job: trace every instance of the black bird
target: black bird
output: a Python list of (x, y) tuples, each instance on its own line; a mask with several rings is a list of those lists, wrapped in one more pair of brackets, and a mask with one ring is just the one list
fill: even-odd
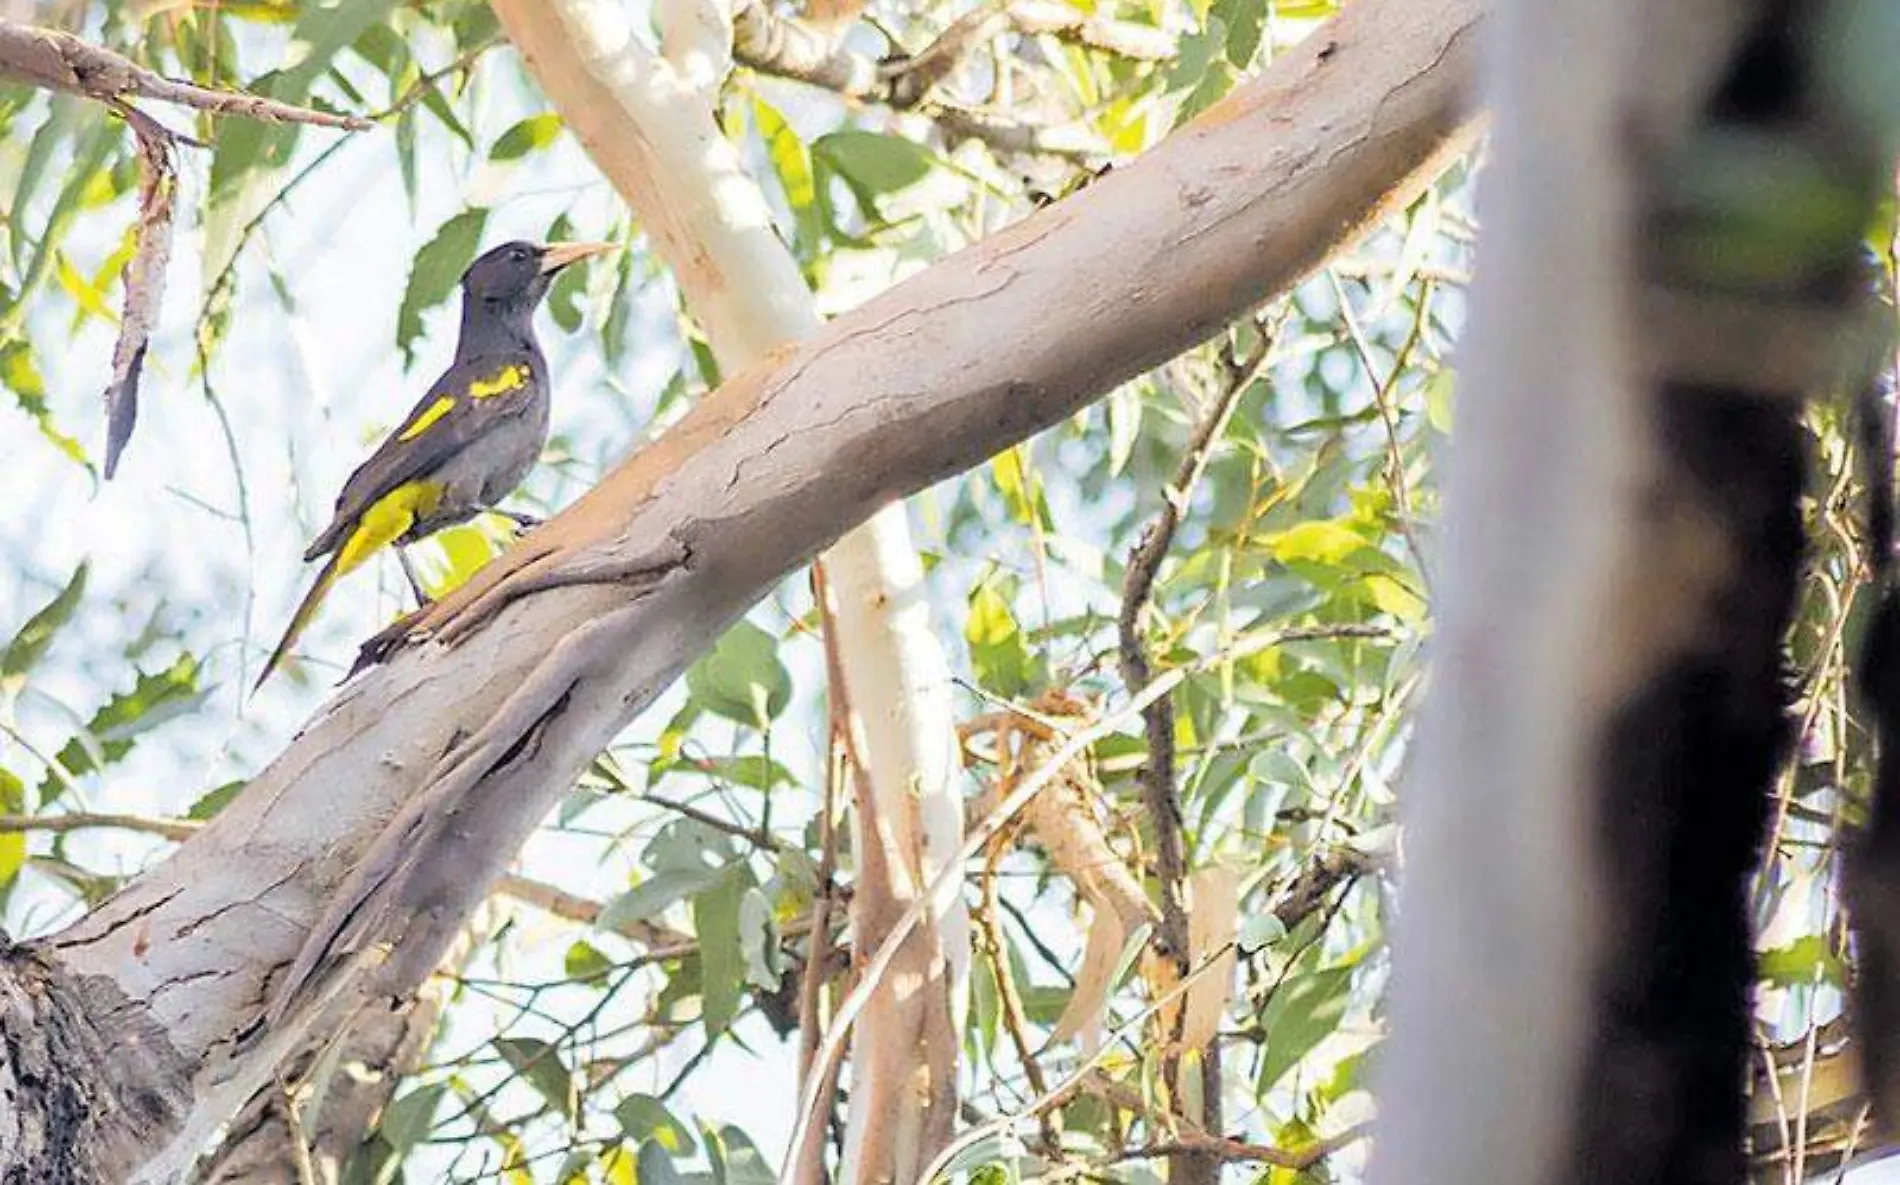
[(348, 479), (336, 503), (333, 519), (304, 552), (305, 563), (328, 558), (256, 682), (259, 687), (274, 672), (337, 580), (392, 543), (419, 598), (423, 595), (403, 547), (437, 531), (466, 521), (510, 495), (530, 471), (547, 439), (550, 391), (545, 359), (533, 333), (533, 316), (557, 272), (575, 262), (613, 248), (613, 244), (555, 243), (540, 245), (516, 241), (497, 246), (473, 262), (462, 277), (463, 309), (455, 360), (404, 420)]

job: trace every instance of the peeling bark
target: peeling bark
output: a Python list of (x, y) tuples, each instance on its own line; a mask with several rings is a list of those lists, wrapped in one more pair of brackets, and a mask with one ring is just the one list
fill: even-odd
[[(735, 376), (670, 431), (412, 625), (390, 662), (342, 689), (226, 809), (178, 850), (73, 926), (29, 948), (61, 977), (107, 976), (133, 1015), (160, 1031), (191, 1077), (189, 1110), (126, 1154), (137, 1169), (92, 1180), (172, 1180), (316, 1026), (335, 1027), (354, 1009), (404, 994), (435, 966), (481, 894), (588, 761), (755, 599), (880, 505), (969, 467), (1074, 411), (1299, 279), (1341, 241), (1415, 193), (1469, 125), (1464, 96), (1478, 6), (1437, 0), (1358, 0), (1319, 37), (1145, 158), (897, 287), (793, 349)], [(302, 951), (314, 991), (286, 996), (279, 985)], [(281, 1026), (258, 1024), (274, 993), (284, 1005)], [(0, 1180), (17, 1163), (0, 1141)]]
[(150, 1152), (180, 1129), (191, 1102), (191, 1063), (175, 1049), (160, 1026), (102, 975), (77, 976), (26, 947), (14, 945), (0, 934), (0, 1150), (0, 1180), (9, 1185), (54, 1185), (125, 1180)]

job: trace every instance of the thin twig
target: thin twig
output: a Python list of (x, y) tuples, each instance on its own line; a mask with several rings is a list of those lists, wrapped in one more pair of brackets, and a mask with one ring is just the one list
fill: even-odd
[[(837, 805), (854, 768), (855, 757), (850, 732), (849, 708), (824, 564), (815, 561), (811, 575), (814, 603), (820, 607), (821, 637), (827, 670), (829, 758), (821, 814), (821, 852), (816, 899), (813, 904), (814, 923), (800, 999), (800, 1045), (797, 1082), (801, 1091), (814, 1087), (811, 1078), (826, 1030), (821, 1008), (831, 953), (829, 923), (833, 900), (837, 850)], [(814, 1128), (802, 1147), (794, 1148), (791, 1185), (820, 1185), (824, 1180), (824, 1128)], [(822, 1097), (836, 1098), (839, 1070), (835, 1065), (815, 1088)]]
[(1190, 1154), (1222, 1160), (1263, 1163), (1294, 1171), (1303, 1170), (1368, 1136), (1363, 1127), (1355, 1126), (1333, 1136), (1321, 1139), (1294, 1152), (1217, 1135), (1180, 1133), (1172, 1139), (1122, 1151), (1104, 1160), (1103, 1164)]
[(785, 842), (762, 828), (734, 822), (690, 803), (647, 792), (639, 795), (639, 800), (664, 808), (719, 832), (742, 840), (763, 851), (778, 852), (785, 848)]
[(281, 1079), (278, 1082), (278, 1102), (291, 1148), (293, 1169), (298, 1185), (321, 1185), (310, 1152), (310, 1143), (295, 1095), (295, 1089), (292, 1084)]
[(1373, 389), (1374, 404), (1385, 430), (1388, 450), (1388, 475), (1397, 511), (1396, 523), (1427, 584), (1430, 580), (1426, 554), (1415, 532), (1415, 518), (1406, 468), (1391, 400), (1400, 377), (1407, 371), (1412, 354), (1422, 342), (1428, 317), (1432, 285), (1429, 279), (1421, 281), (1412, 322), (1388, 372), (1382, 378), (1377, 372), (1369, 343), (1352, 309), (1348, 295), (1337, 273), (1328, 267), (1327, 274), (1337, 298), (1342, 321)]
[(182, 842), (204, 826), (199, 821), (137, 815), (91, 812), (71, 812), (36, 816), (0, 815), (0, 833), (42, 832), (60, 834), (86, 829), (115, 829), (153, 835)]

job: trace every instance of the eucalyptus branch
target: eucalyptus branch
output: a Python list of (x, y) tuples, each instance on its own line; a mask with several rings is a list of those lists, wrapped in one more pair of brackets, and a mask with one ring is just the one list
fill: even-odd
[(0, 73), (37, 87), (74, 94), (100, 102), (113, 103), (136, 97), (187, 107), (217, 115), (232, 115), (266, 122), (303, 124), (357, 131), (374, 127), (373, 121), (357, 116), (321, 111), (247, 93), (216, 89), (164, 77), (107, 48), (96, 46), (62, 30), (46, 29), (0, 19)]

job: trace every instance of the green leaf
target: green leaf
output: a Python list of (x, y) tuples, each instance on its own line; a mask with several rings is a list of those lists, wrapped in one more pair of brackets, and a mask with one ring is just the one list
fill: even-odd
[(776, 655), (777, 641), (771, 634), (751, 622), (742, 620), (724, 634), (710, 652), (690, 667), (685, 678), (690, 695), (708, 709), (733, 721), (763, 730), (785, 707), (791, 695), (790, 676)]
[(61, 453), (90, 470), (91, 466), (78, 442), (58, 428), (47, 402), (44, 381), (34, 361), (30, 345), (24, 338), (0, 343), (0, 382), (13, 392), (16, 404), (34, 421), (43, 438)]
[(636, 1178), (638, 1185), (678, 1185), (685, 1180), (674, 1165), (672, 1158), (665, 1149), (654, 1141), (641, 1144), (637, 1157)]
[(630, 923), (654, 920), (667, 908), (704, 890), (726, 874), (723, 868), (706, 867), (702, 868), (668, 868), (657, 871), (630, 890), (609, 900), (596, 921), (596, 928), (612, 932)]
[(747, 879), (741, 875), (742, 865), (736, 865), (710, 887), (696, 896), (693, 905), (694, 928), (698, 939), (702, 972), (702, 1014), (709, 1038), (715, 1037), (729, 1027), (736, 1012), (743, 985), (745, 961), (741, 948), (739, 910)]
[(1242, 925), (1236, 944), (1242, 954), (1251, 954), (1285, 937), (1287, 930), (1283, 922), (1273, 913), (1262, 911), (1248, 916)]
[(964, 626), (964, 635), (978, 680), (986, 689), (1006, 697), (1015, 697), (1028, 689), (1034, 665), (1008, 601), (992, 582), (986, 581), (976, 587), (970, 595), (969, 610)]
[[(287, 56), (296, 64), (247, 81), (245, 90), (292, 103), (308, 103), (314, 83), (329, 74), (337, 56), (371, 29), (384, 25), (397, 0), (341, 0), (327, 5), (314, 3), (300, 5), (293, 39), (307, 48)], [(241, 119), (218, 121), (211, 170), (212, 201), (220, 205), (237, 198), (251, 173), (281, 167), (289, 162), (299, 137), (300, 126)]]
[(1427, 419), (1432, 428), (1441, 433), (1449, 435), (1453, 426), (1453, 400), (1455, 385), (1453, 372), (1447, 369), (1438, 371), (1426, 384), (1425, 393)]
[[(24, 832), (0, 833), (0, 907), (5, 905), (4, 891), (10, 887), (25, 864), (26, 856), (26, 836)], [(4, 769), (0, 769), (0, 808), (9, 813), (17, 813), (24, 808), (24, 786), (18, 777)]]
[(570, 945), (564, 959), (564, 971), (567, 978), (572, 981), (595, 987), (603, 986), (604, 979), (614, 966), (613, 962), (595, 946), (583, 940), (578, 940)]
[(650, 1095), (637, 1093), (626, 1096), (614, 1109), (613, 1114), (628, 1138), (643, 1142), (651, 1141), (674, 1155), (689, 1156), (695, 1153), (697, 1146), (689, 1128), (675, 1117), (660, 1099)]
[(1353, 967), (1339, 967), (1289, 978), (1273, 994), (1260, 1017), (1266, 1036), (1266, 1046), (1256, 1087), (1263, 1095), (1327, 1036), (1336, 1031), (1349, 1003)]
[(433, 1083), (419, 1088), (391, 1102), (385, 1109), (378, 1125), (378, 1134), (401, 1156), (427, 1137), (433, 1126), (436, 1111), (447, 1090), (446, 1083)]
[(740, 902), (738, 916), (739, 944), (744, 962), (744, 977), (747, 985), (769, 991), (777, 991), (781, 984), (780, 949), (778, 930), (771, 902), (757, 886), (746, 887)]
[(724, 1125), (715, 1132), (709, 1127), (702, 1128), (715, 1185), (777, 1185), (777, 1175), (749, 1138), (736, 1126)]
[(1793, 943), (1762, 952), (1758, 956), (1758, 973), (1762, 980), (1775, 987), (1813, 986), (1819, 983), (1839, 985), (1845, 981), (1845, 966), (1824, 935), (1810, 934), (1796, 939)]
[[(167, 668), (151, 675), (140, 671), (132, 691), (116, 694), (94, 714), (82, 734), (72, 737), (59, 751), (55, 760), (72, 778), (92, 773), (123, 758), (133, 748), (136, 738), (148, 730), (195, 709), (205, 699), (197, 684), (198, 664), (193, 656), (183, 655)], [(39, 787), (42, 804), (57, 799), (64, 788), (64, 782), (50, 769)]]
[(1210, 10), (1226, 27), (1225, 53), (1229, 62), (1235, 67), (1243, 70), (1250, 66), (1261, 44), (1269, 0), (1213, 0)]
[(43, 656), (58, 633), (70, 619), (83, 596), (89, 569), (88, 563), (82, 562), (75, 570), (62, 590), (30, 617), (13, 637), (0, 659), (0, 682), (26, 675)]
[(504, 1060), (553, 1106), (559, 1115), (572, 1115), (575, 1101), (571, 1074), (561, 1060), (557, 1049), (545, 1041), (529, 1037), (509, 1038), (495, 1038), (493, 1045)]
[(753, 117), (779, 182), (787, 205), (795, 221), (794, 249), (798, 258), (807, 262), (816, 256), (824, 242), (824, 220), (817, 201), (816, 184), (810, 150), (779, 112), (762, 98), (754, 95)]
[(905, 137), (853, 129), (827, 133), (813, 142), (811, 148), (813, 156), (823, 160), (863, 198), (895, 193), (923, 181), (939, 163), (939, 159), (925, 147)]
[(34, 132), (17, 176), (7, 224), (14, 231), (9, 235), (15, 271), (24, 265), (24, 250), (31, 237), (23, 232), (28, 223), (29, 208), (57, 148), (78, 132), (81, 113), (88, 106), (75, 96), (57, 94), (52, 96), (47, 117)]
[(455, 290), (463, 273), (472, 261), (484, 230), (488, 211), (475, 206), (449, 219), (421, 249), (415, 258), (398, 315), (396, 340), (405, 357), (405, 365), (413, 365), (414, 344), (422, 332), (422, 314), (447, 300)]
[(1342, 520), (1311, 520), (1268, 536), (1261, 541), (1268, 554), (1283, 564), (1302, 561), (1329, 565), (1340, 565), (1368, 544), (1365, 536)]
[(66, 173), (66, 178), (38, 238), (33, 257), (22, 274), (16, 296), (22, 305), (37, 288), (52, 264), (55, 252), (64, 239), (66, 231), (101, 181), (110, 182), (104, 166), (119, 142), (120, 131), (108, 121), (96, 120), (83, 136)]
[[(574, 333), (580, 329), (584, 318), (582, 304), (586, 289), (587, 267), (568, 267), (557, 274), (544, 300), (554, 321), (565, 332)], [(546, 241), (562, 241), (574, 238), (572, 224), (566, 214), (562, 214), (547, 228)]]
[(558, 113), (548, 112), (523, 119), (507, 129), (491, 148), (489, 156), (492, 161), (512, 161), (545, 148), (555, 140), (563, 125)]
[(750, 754), (683, 760), (671, 767), (676, 772), (702, 775), (717, 782), (744, 786), (764, 793), (778, 786), (795, 784), (794, 775), (786, 766), (761, 754)]
[(205, 822), (214, 817), (228, 805), (243, 789), (248, 783), (242, 780), (235, 780), (226, 783), (208, 792), (195, 801), (188, 810), (186, 818)]

